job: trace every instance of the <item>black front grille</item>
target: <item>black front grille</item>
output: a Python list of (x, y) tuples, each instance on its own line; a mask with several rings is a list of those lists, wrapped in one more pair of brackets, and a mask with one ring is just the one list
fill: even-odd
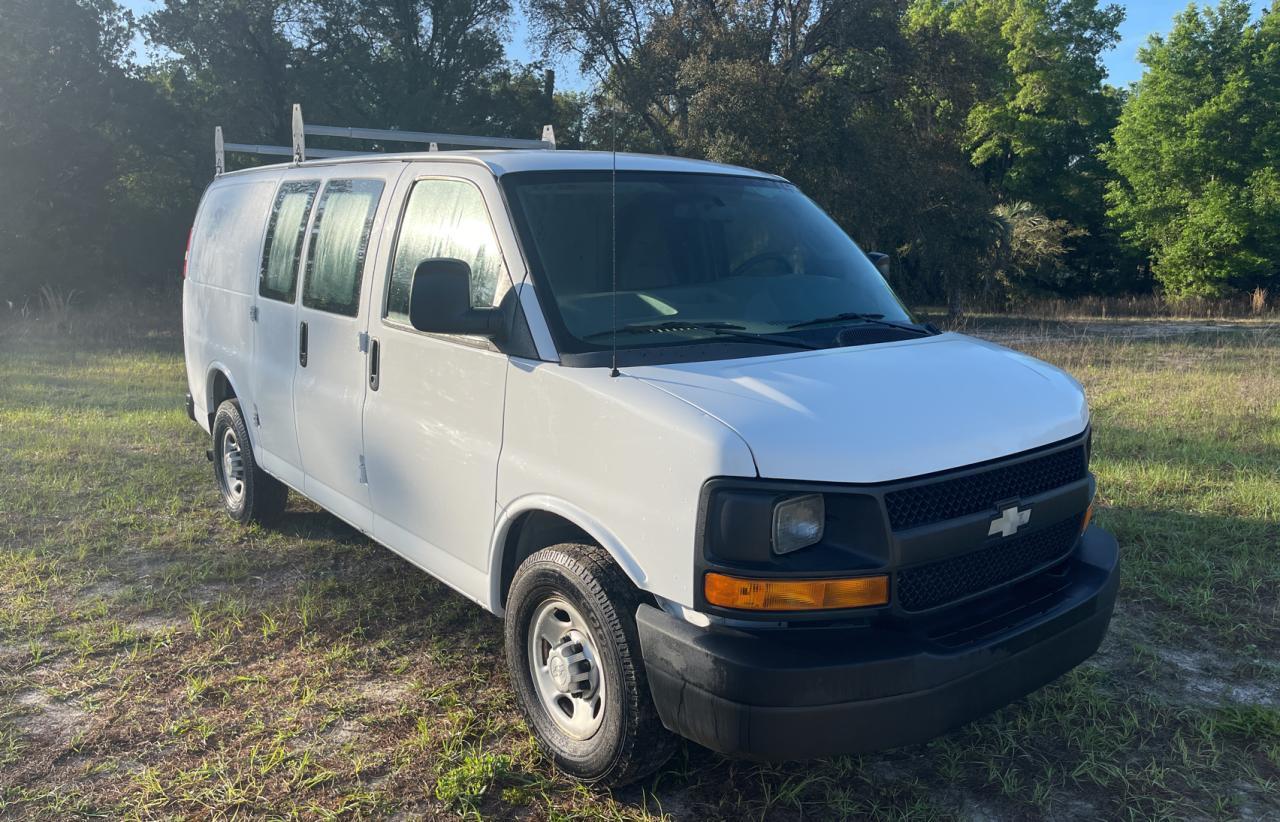
[(885, 503), (893, 530), (902, 530), (951, 519), (991, 509), (998, 503), (1005, 500), (1030, 497), (1083, 479), (1088, 471), (1084, 444), (1035, 458), (998, 466), (973, 474), (916, 485), (886, 493)]
[(1075, 545), (1082, 523), (1082, 513), (1036, 532), (1007, 538), (980, 550), (899, 572), (897, 578), (899, 604), (907, 611), (920, 611), (934, 608), (1014, 580), (1065, 557)]

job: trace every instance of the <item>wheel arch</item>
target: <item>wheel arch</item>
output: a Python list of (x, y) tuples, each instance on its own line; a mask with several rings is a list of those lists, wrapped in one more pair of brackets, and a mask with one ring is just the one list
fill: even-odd
[(214, 362), (209, 367), (206, 375), (205, 408), (208, 425), (208, 430), (212, 431), (213, 420), (221, 403), (228, 399), (239, 398), (243, 396), (236, 381), (231, 375), (230, 370), (220, 362)]
[(524, 559), (543, 548), (566, 542), (594, 542), (602, 547), (638, 589), (647, 590), (645, 573), (630, 551), (603, 524), (579, 507), (558, 498), (542, 495), (532, 495), (518, 499), (504, 510), (497, 521), (490, 553), (490, 610), (497, 615), (503, 615), (510, 586), (516, 570)]

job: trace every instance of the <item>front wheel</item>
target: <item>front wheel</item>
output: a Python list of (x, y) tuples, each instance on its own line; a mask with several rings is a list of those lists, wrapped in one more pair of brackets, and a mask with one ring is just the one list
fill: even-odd
[(521, 710), (543, 749), (561, 769), (584, 781), (606, 785), (624, 785), (647, 776), (659, 768), (673, 752), (676, 738), (662, 726), (649, 692), (634, 617), (643, 596), (602, 548), (592, 545), (565, 544), (547, 548), (529, 557), (516, 572), (507, 603), (505, 642), (509, 672)]
[(225, 510), (231, 518), (242, 524), (253, 522), (269, 524), (279, 519), (287, 503), (288, 488), (257, 466), (250, 443), (247, 427), (242, 415), (238, 400), (233, 399), (222, 402), (215, 416), (212, 433), (212, 457), (215, 473)]

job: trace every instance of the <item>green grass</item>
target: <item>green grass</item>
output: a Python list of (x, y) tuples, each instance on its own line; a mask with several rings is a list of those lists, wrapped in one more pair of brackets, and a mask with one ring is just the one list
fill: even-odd
[(1095, 460), (1102, 506), (1097, 519), (1123, 543), (1123, 586), (1113, 628), (1098, 656), (1037, 694), (926, 745), (868, 756), (774, 766), (731, 761), (686, 743), (665, 770), (641, 785), (612, 793), (589, 790), (558, 774), (539, 753), (512, 702), (503, 667), (499, 622), (318, 509), (296, 498), (279, 529), (235, 528), (220, 512), (202, 435), (181, 411), (184, 377), (178, 336), (162, 324), (56, 337), (23, 325), (0, 327), (0, 772), (0, 817), (302, 817), (410, 815), (542, 818), (671, 818), (1276, 817), (1280, 810), (1280, 330), (1260, 324), (1152, 338), (1001, 319), (987, 330), (1072, 371), (1087, 386), (1095, 416)]

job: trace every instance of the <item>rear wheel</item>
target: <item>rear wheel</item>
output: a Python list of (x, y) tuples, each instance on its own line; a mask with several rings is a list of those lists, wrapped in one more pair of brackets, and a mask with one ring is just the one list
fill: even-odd
[(606, 785), (625, 785), (656, 771), (672, 754), (677, 739), (662, 726), (650, 696), (633, 615), (644, 598), (603, 549), (593, 545), (564, 544), (542, 550), (528, 558), (516, 572), (506, 607), (505, 642), (509, 671), (521, 710), (543, 749), (560, 768), (584, 781)]
[(243, 524), (254, 522), (269, 524), (279, 519), (287, 503), (288, 488), (256, 465), (250, 443), (246, 425), (237, 399), (230, 399), (220, 405), (214, 420), (212, 435), (212, 453), (215, 475), (226, 511), (231, 518)]

